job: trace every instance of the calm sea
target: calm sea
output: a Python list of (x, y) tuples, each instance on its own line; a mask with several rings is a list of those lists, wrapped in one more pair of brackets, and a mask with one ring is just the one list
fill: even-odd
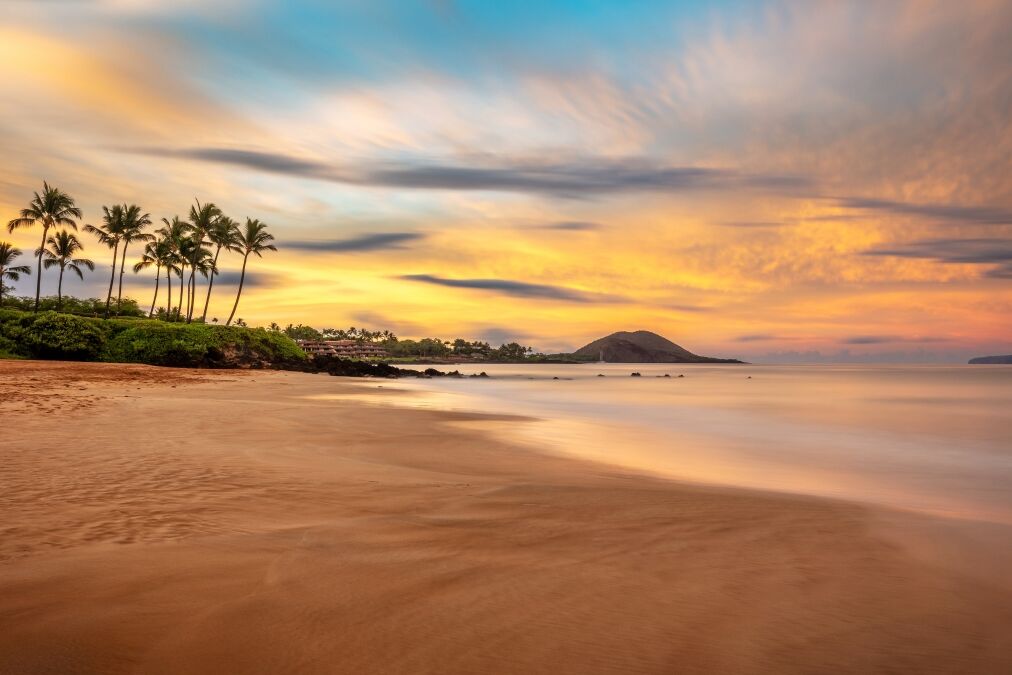
[(588, 364), (584, 365), (500, 365), (462, 366), (461, 372), (487, 371), (489, 379), (400, 380), (390, 386), (423, 392), (423, 396), (397, 397), (406, 405), (489, 412), (509, 412), (539, 418), (516, 426), (521, 438), (546, 449), (685, 480), (829, 496), (954, 517), (1012, 524), (1012, 366), (723, 366), (660, 364)]

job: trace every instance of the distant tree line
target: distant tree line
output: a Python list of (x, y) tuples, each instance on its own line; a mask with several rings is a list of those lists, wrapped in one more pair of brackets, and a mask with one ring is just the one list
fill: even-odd
[(470, 341), (460, 338), (451, 341), (439, 338), (401, 339), (389, 330), (375, 331), (354, 327), (346, 329), (325, 328), (321, 330), (301, 324), (296, 325), (290, 324), (283, 329), (276, 323), (271, 323), (270, 330), (281, 332), (296, 340), (352, 340), (381, 346), (393, 357), (466, 357), (484, 360), (524, 360), (534, 353), (534, 348), (514, 342), (505, 343), (496, 348), (483, 341)]

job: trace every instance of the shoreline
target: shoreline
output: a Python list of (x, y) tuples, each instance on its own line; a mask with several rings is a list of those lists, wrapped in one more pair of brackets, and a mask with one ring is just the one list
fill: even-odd
[[(384, 405), (374, 382), (271, 371), (197, 371), (123, 365), (0, 361), (0, 408), (9, 430), (0, 441), (7, 525), (0, 540), (0, 672), (437, 672), (687, 672), (996, 671), (1012, 666), (1007, 635), (1012, 618), (1009, 590), (912, 556), (880, 531), (881, 509), (811, 497), (681, 483), (515, 445), (479, 426), (524, 424), (513, 416), (421, 410)], [(378, 405), (317, 396), (360, 393), (368, 386)]]

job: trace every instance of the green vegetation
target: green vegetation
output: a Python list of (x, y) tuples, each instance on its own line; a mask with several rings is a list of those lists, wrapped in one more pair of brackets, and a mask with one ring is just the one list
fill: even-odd
[(8, 288), (4, 282), (8, 280), (13, 281), (18, 281), (21, 274), (31, 274), (30, 267), (23, 265), (15, 265), (13, 261), (22, 254), (21, 250), (6, 242), (0, 242), (0, 308), (3, 304), (3, 297), (4, 293)]
[[(87, 298), (83, 299), (69, 296), (44, 296), (39, 299), (39, 311), (57, 311), (62, 313), (88, 317), (101, 317), (104, 312), (105, 300), (97, 298)], [(13, 297), (4, 296), (1, 308), (33, 312), (34, 298), (29, 296)], [(122, 303), (120, 317), (140, 317), (146, 315), (138, 306), (137, 300), (124, 297)]]
[(376, 331), (353, 327), (346, 329), (325, 328), (320, 330), (302, 324), (296, 325), (289, 324), (284, 330), (277, 323), (271, 323), (270, 330), (283, 333), (295, 340), (352, 340), (381, 347), (388, 352), (390, 361), (410, 361), (422, 358), (449, 359), (463, 359), (481, 361), (543, 361), (550, 358), (542, 354), (535, 354), (533, 348), (514, 342), (505, 343), (496, 348), (483, 341), (470, 341), (460, 338), (450, 341), (439, 338), (401, 339), (388, 330)]
[(142, 318), (101, 319), (47, 311), (37, 313), (11, 309), (0, 309), (0, 357), (126, 362), (185, 367), (274, 367), (305, 362), (306, 356), (290, 338), (276, 331), (200, 324), (173, 324)]

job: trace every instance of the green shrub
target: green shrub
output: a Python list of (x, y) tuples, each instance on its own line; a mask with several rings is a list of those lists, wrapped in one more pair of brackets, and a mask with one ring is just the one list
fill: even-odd
[(42, 359), (96, 360), (102, 352), (105, 345), (106, 335), (93, 321), (72, 315), (53, 312), (43, 312), (36, 316), (22, 333), (20, 342), (31, 356)]
[(133, 317), (121, 317), (107, 320), (46, 312), (38, 314), (12, 309), (0, 309), (0, 358), (22, 357), (140, 363), (169, 366), (204, 367), (270, 367), (306, 361), (306, 356), (295, 342), (282, 333), (256, 328), (227, 327), (196, 323), (192, 324), (172, 323)]
[[(83, 299), (70, 296), (64, 296), (61, 301), (55, 296), (44, 296), (40, 298), (39, 308), (42, 312), (50, 310), (68, 314), (74, 314), (82, 316), (101, 317), (105, 312), (106, 299), (92, 298)], [(33, 311), (35, 303), (34, 296), (12, 296), (4, 295), (3, 306), (24, 311)], [(146, 312), (139, 307), (137, 300), (130, 298), (123, 298), (119, 310), (119, 316), (145, 317)], [(110, 305), (110, 311), (116, 314), (117, 304), (114, 298)]]
[(147, 321), (121, 331), (110, 340), (103, 360), (119, 362), (132, 362), (181, 367), (201, 367), (268, 366), (291, 360), (305, 360), (305, 355), (292, 340), (285, 336), (260, 329), (250, 329), (199, 324), (175, 324)]

